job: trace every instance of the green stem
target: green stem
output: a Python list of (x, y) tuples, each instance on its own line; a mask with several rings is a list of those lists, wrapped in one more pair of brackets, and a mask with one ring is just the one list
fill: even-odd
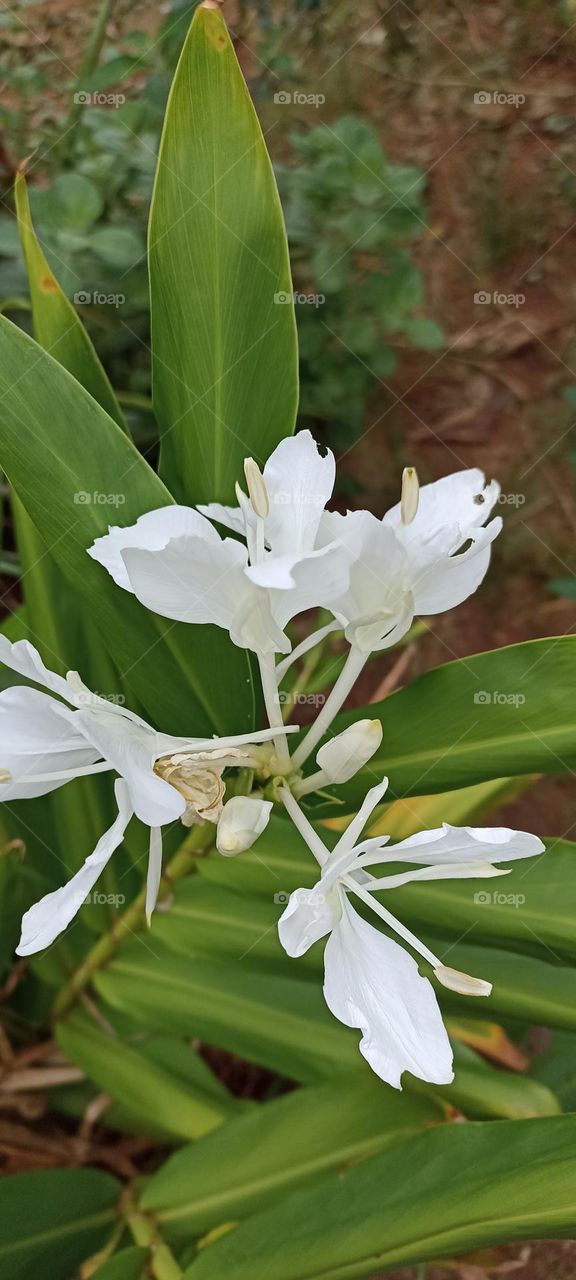
[(153, 1220), (140, 1211), (134, 1203), (130, 1193), (124, 1197), (123, 1208), (125, 1220), (136, 1244), (149, 1249), (150, 1253), (149, 1265), (150, 1273), (156, 1280), (182, 1280), (183, 1273), (181, 1269), (168, 1246), (163, 1241)]
[[(132, 934), (146, 927), (146, 889), (144, 885), (136, 899), (94, 946), (60, 991), (53, 1007), (53, 1016), (58, 1019), (64, 1017), (74, 1005), (83, 991), (89, 986), (95, 973), (111, 959), (119, 945), (128, 933)], [(205, 823), (193, 828), (164, 870), (161, 881), (158, 901), (164, 899), (170, 894), (173, 883), (194, 869), (197, 856), (206, 850), (212, 842), (214, 834), (214, 824)]]
[(66, 157), (70, 152), (75, 136), (73, 129), (83, 111), (84, 103), (73, 101), (76, 94), (84, 88), (83, 82), (97, 67), (104, 42), (106, 33), (106, 27), (111, 15), (115, 0), (101, 0), (90, 36), (88, 40), (77, 79), (74, 86), (72, 101), (65, 120), (63, 130), (63, 141), (60, 148), (61, 156)]

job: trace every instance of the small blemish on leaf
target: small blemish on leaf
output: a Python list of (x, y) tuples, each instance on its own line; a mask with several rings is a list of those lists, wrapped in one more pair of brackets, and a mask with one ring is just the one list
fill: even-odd
[(46, 275), (40, 279), (40, 288), (43, 292), (50, 293), (57, 292), (58, 288), (57, 282), (52, 275)]

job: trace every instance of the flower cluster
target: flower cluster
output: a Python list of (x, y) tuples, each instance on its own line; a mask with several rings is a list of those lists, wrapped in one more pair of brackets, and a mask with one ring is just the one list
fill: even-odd
[[(281, 943), (290, 956), (301, 956), (313, 943), (326, 936), (324, 994), (329, 1008), (344, 1024), (362, 1030), (361, 1051), (378, 1076), (399, 1088), (403, 1070), (440, 1085), (452, 1080), (452, 1054), (432, 985), (405, 947), (427, 960), (440, 984), (466, 995), (489, 995), (490, 984), (449, 969), (374, 896), (413, 881), (506, 874), (494, 864), (540, 853), (543, 847), (537, 837), (504, 829), (444, 828), (423, 832), (390, 848), (383, 837), (363, 838), (364, 828), (387, 786), (387, 778), (373, 788), (331, 852), (299, 802), (313, 791), (348, 780), (371, 760), (382, 742), (380, 721), (360, 719), (316, 750), (316, 770), (304, 776), (303, 766), (327, 733), (371, 653), (393, 646), (407, 633), (416, 615), (441, 613), (466, 599), (483, 580), (502, 520), (489, 518), (500, 490), (477, 470), (463, 471), (420, 489), (413, 468), (404, 471), (400, 503), (379, 520), (368, 511), (327, 512), (336, 476), (333, 454), (321, 455), (309, 431), (281, 442), (262, 470), (251, 458), (245, 461), (246, 490), (237, 487), (237, 507), (212, 504), (194, 509), (173, 504), (145, 514), (131, 527), (113, 527), (88, 550), (120, 586), (157, 614), (191, 624), (214, 624), (226, 630), (236, 645), (252, 650), (258, 660), (268, 726), (252, 734), (217, 739), (177, 738), (158, 731), (134, 713), (90, 692), (73, 671), (65, 679), (48, 670), (27, 640), (11, 644), (0, 636), (0, 660), (32, 683), (0, 693), (2, 799), (38, 797), (79, 776), (109, 771), (115, 776), (117, 819), (70, 882), (37, 902), (24, 916), (18, 953), (24, 956), (50, 945), (67, 926), (121, 840), (133, 814), (151, 830), (145, 907), (149, 919), (159, 891), (162, 861), (161, 828), (172, 821), (214, 823), (216, 847), (224, 857), (243, 852), (262, 834), (275, 799), (297, 828), (321, 869), (316, 887), (293, 894), (278, 924)], [(292, 663), (336, 629), (342, 632), (349, 648), (344, 667), (315, 720), (291, 753), (289, 736), (297, 729), (283, 723), (279, 685)], [(296, 615), (321, 605), (333, 619), (292, 649), (286, 627)], [(352, 895), (379, 917), (387, 931), (372, 926), (351, 904)], [(242, 794), (236, 784), (242, 768), (254, 782), (251, 794)], [(387, 865), (389, 874), (373, 874), (368, 868)]]

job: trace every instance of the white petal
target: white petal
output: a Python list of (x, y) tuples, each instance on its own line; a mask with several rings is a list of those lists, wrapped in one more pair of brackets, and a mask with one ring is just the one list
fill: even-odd
[(127, 790), (122, 781), (118, 780), (115, 785), (116, 800), (118, 805), (118, 815), (111, 827), (100, 839), (95, 849), (79, 870), (66, 885), (46, 895), (26, 912), (22, 921), (22, 932), (17, 951), (18, 955), (30, 955), (50, 945), (63, 931), (75, 916), (112, 855), (122, 842), (125, 830), (132, 815), (132, 810), (129, 800)]
[(218, 823), (216, 843), (219, 852), (225, 856), (234, 856), (251, 847), (266, 827), (268, 823), (272, 806), (272, 802), (253, 797), (243, 796), (234, 796), (224, 804)]
[(156, 905), (162, 872), (162, 832), (160, 827), (150, 827), (149, 856), (147, 874), (145, 910), (148, 925), (150, 925), (152, 913)]
[(403, 525), (401, 517), (401, 504), (399, 503), (384, 515), (384, 524), (395, 530), (405, 545), (414, 548), (417, 543), (424, 545), (433, 537), (435, 541), (437, 552), (451, 553), (454, 549), (454, 532), (456, 527), (460, 543), (466, 540), (474, 530), (485, 523), (499, 497), (500, 487), (495, 481), (487, 483), (483, 472), (478, 469), (470, 469), (448, 475), (420, 488), (417, 514), (409, 524)]
[[(255, 586), (244, 576), (244, 588), (235, 601), (235, 609), (229, 628), (232, 641), (240, 647), (248, 648), (261, 655), (290, 652), (291, 644), (273, 614), (271, 606), (271, 594)], [(282, 593), (276, 593), (277, 598)]]
[(448, 879), (481, 878), (497, 877), (509, 874), (509, 870), (497, 868), (490, 862), (452, 862), (427, 866), (414, 871), (408, 871), (371, 880), (368, 887), (370, 891), (379, 890), (388, 890), (400, 887), (412, 882), (431, 881)]
[[(292, 564), (290, 574), (293, 584), (290, 590), (270, 590), (270, 605), (274, 616), (280, 628), (284, 628), (290, 619), (312, 607), (331, 607), (332, 603), (347, 589), (349, 582), (349, 565), (338, 546), (332, 546), (320, 550)], [(271, 564), (270, 558), (264, 564)]]
[(21, 640), (12, 644), (4, 636), (0, 635), (0, 662), (32, 681), (39, 684), (62, 697), (69, 702), (74, 702), (67, 680), (47, 668), (41, 658), (36, 648), (26, 640)]
[[(505, 862), (536, 855), (544, 851), (544, 845), (538, 836), (505, 828), (487, 828), (455, 827), (445, 824), (440, 828), (419, 832), (396, 844), (387, 848), (385, 858), (389, 862), (412, 862), (426, 865), (473, 862)], [(382, 860), (376, 852), (361, 860), (363, 866), (375, 864)]]
[(157, 734), (151, 729), (96, 709), (76, 712), (77, 722), (82, 728), (88, 739), (126, 782), (134, 812), (148, 826), (160, 826), (181, 816), (186, 806), (184, 799), (176, 789), (154, 773), (153, 767), (157, 754)]
[(349, 567), (349, 584), (343, 593), (331, 601), (330, 608), (345, 630), (347, 639), (365, 652), (390, 646), (404, 635), (412, 623), (414, 605), (410, 587), (409, 564), (406, 553), (392, 529), (388, 528), (369, 512), (359, 511), (342, 516), (332, 513), (324, 517), (320, 537), (324, 540), (338, 539)]
[(172, 539), (165, 548), (154, 551), (128, 549), (122, 552), (132, 590), (142, 604), (162, 616), (189, 623), (211, 623), (229, 629), (235, 610), (249, 593), (249, 587), (243, 571), (247, 556), (246, 548), (231, 539), (220, 540), (214, 532), (215, 542), (206, 542), (203, 538), (183, 536)]
[(430, 1083), (447, 1085), (453, 1078), (451, 1048), (433, 989), (429, 981), (419, 974), (416, 962), (401, 946), (365, 922), (344, 898), (342, 916), (326, 944), (324, 996), (333, 1014), (347, 1026), (361, 1028), (360, 1051), (378, 1076), (397, 1088), (401, 1088), (401, 1077), (404, 1071)]
[(14, 687), (0, 693), (0, 769), (11, 774), (11, 780), (0, 784), (0, 802), (43, 795), (62, 785), (66, 778), (35, 782), (34, 776), (67, 771), (72, 778), (76, 770), (96, 763), (100, 758), (100, 752), (86, 742), (84, 737), (74, 726), (74, 712), (47, 694), (28, 687)]
[(192, 508), (173, 504), (144, 514), (133, 525), (125, 527), (111, 526), (107, 535), (98, 538), (88, 550), (89, 555), (104, 566), (118, 585), (129, 591), (134, 589), (128, 576), (122, 554), (128, 547), (152, 551), (163, 550), (171, 539), (186, 536), (200, 538), (207, 541), (220, 540), (208, 521)]
[(351, 778), (370, 760), (381, 744), (383, 732), (381, 722), (377, 720), (362, 719), (355, 722), (322, 746), (316, 755), (316, 762), (330, 783), (343, 783)]
[(244, 514), (241, 507), (231, 507), (216, 503), (198, 505), (197, 509), (207, 518), (243, 536), (245, 535), (245, 521)]
[(326, 504), (333, 491), (335, 476), (335, 463), (333, 454), (328, 450), (326, 456), (322, 456), (310, 432), (306, 430), (281, 441), (266, 463), (263, 474), (270, 503), (270, 511), (265, 524), (266, 538), (275, 556), (300, 556), (314, 549), (317, 530)]
[(445, 555), (417, 570), (412, 581), (415, 613), (433, 615), (455, 607), (474, 593), (483, 580), (489, 567), (492, 542), (502, 528), (502, 519), (496, 516), (487, 526), (472, 533), (472, 544), (467, 550), (456, 555)]
[(298, 889), (291, 894), (287, 905), (278, 922), (278, 931), (281, 944), (290, 957), (300, 957), (317, 941), (328, 933), (337, 923), (340, 908), (336, 894), (325, 894), (320, 882), (312, 889)]

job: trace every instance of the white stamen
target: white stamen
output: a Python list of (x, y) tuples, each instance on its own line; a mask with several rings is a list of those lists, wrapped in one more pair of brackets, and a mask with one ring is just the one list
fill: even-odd
[(404, 525), (410, 524), (414, 519), (417, 513), (419, 502), (419, 483), (417, 473), (414, 467), (406, 467), (403, 472), (402, 479), (401, 502), (401, 520)]
[(268, 494), (262, 473), (257, 463), (251, 457), (244, 460), (244, 470), (250, 501), (255, 514), (262, 519), (268, 516), (270, 507)]
[(436, 978), (445, 987), (462, 995), (477, 997), (486, 997), (490, 995), (492, 990), (492, 984), (488, 982), (471, 976), (446, 966), (441, 965), (434, 970)]

